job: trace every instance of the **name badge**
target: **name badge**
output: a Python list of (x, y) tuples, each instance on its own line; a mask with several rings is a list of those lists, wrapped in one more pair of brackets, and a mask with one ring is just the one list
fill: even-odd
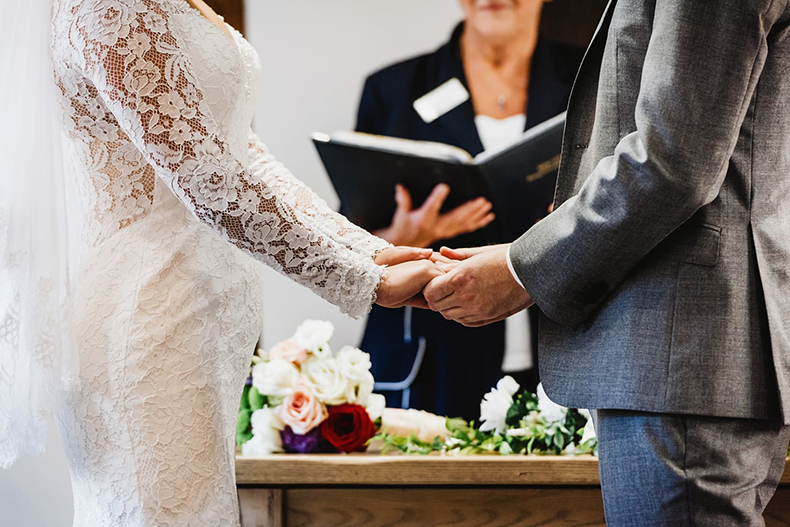
[(426, 123), (430, 123), (447, 113), (461, 104), (467, 101), (470, 97), (469, 93), (458, 78), (452, 78), (413, 102), (413, 106), (415, 110)]

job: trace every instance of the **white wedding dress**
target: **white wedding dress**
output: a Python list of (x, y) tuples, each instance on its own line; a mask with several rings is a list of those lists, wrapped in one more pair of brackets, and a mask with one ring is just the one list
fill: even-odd
[(256, 52), (235, 30), (231, 38), (183, 0), (57, 0), (53, 12), (53, 56), (70, 158), (79, 188), (86, 250), (74, 280), (76, 329), (80, 360), (80, 390), (57, 400), (59, 421), (72, 475), (76, 526), (235, 526), (239, 522), (234, 473), (234, 438), (239, 399), (259, 330), (261, 311), (259, 262), (265, 262), (356, 317), (367, 313), (382, 275), (372, 256), (388, 244), (345, 221), (275, 161), (249, 129), (263, 75)]

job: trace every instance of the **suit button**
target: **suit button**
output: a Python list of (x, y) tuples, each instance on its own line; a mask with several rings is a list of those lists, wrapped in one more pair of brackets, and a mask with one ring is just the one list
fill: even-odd
[(587, 143), (578, 143), (574, 145), (574, 148), (577, 150), (585, 149), (589, 146), (588, 145)]

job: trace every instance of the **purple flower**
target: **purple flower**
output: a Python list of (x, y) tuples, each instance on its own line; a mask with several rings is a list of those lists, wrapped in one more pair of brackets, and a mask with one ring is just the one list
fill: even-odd
[(338, 451), (327, 442), (321, 434), (319, 426), (311, 430), (307, 434), (301, 435), (296, 433), (287, 425), (281, 434), (281, 436), (284, 450), (289, 453), (333, 453)]

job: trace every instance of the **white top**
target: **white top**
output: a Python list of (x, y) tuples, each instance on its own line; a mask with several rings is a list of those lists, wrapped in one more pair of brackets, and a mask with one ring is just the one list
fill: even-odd
[[(532, 367), (531, 338), (531, 330), (528, 314), (524, 311), (506, 319), (505, 349), (502, 366), (502, 370), (506, 372), (522, 371)], [(515, 142), (522, 136), (526, 123), (526, 114), (521, 114), (502, 119), (497, 119), (484, 115), (476, 115), (475, 120), (477, 131), (485, 150), (501, 148)], [(514, 276), (510, 259), (508, 254), (508, 264)], [(515, 278), (521, 284), (517, 277)]]
[(526, 123), (526, 114), (519, 114), (503, 119), (498, 119), (484, 115), (477, 115), (475, 118), (475, 124), (484, 149), (487, 150), (501, 148), (513, 143), (519, 139), (524, 131)]

